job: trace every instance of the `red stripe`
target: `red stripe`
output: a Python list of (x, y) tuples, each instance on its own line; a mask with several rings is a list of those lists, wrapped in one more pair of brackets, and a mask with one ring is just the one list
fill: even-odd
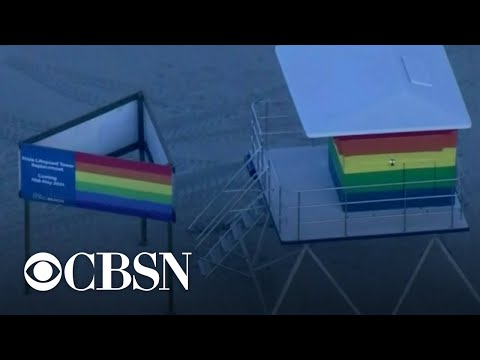
[(457, 132), (456, 130), (443, 130), (441, 131), (434, 131), (414, 132), (392, 133), (366, 135), (341, 136), (336, 138), (343, 140), (371, 139), (375, 139), (387, 137), (400, 137), (421, 136), (444, 135), (450, 135)]
[(426, 151), (440, 151), (445, 148), (452, 148), (457, 146), (457, 130), (450, 131), (443, 131), (421, 132), (392, 134), (372, 135), (359, 136), (337, 137), (334, 140), (340, 154), (345, 156), (393, 153), (419, 152)]
[(117, 177), (158, 183), (166, 185), (171, 185), (171, 177), (166, 175), (143, 172), (114, 167), (109, 167), (100, 165), (96, 165), (87, 163), (76, 163), (76, 170), (86, 172)]
[(152, 164), (121, 159), (109, 157), (76, 152), (75, 157), (76, 165), (81, 163), (125, 169), (167, 176), (172, 176), (172, 167), (169, 165), (164, 165)]

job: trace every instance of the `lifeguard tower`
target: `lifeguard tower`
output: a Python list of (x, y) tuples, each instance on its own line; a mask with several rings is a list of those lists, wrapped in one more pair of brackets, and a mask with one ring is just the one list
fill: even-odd
[[(276, 53), (292, 99), (278, 102), (262, 100), (252, 104), (251, 148), (242, 167), (191, 224), (189, 229), (197, 232), (196, 244), (200, 271), (207, 277), (219, 268), (240, 272), (253, 278), (261, 297), (261, 289), (254, 272), (260, 268), (245, 243), (250, 231), (263, 223), (262, 237), (268, 222), (272, 222), (282, 244), (302, 243), (306, 246), (300, 253), (297, 263), (308, 253), (314, 256), (307, 246), (312, 242), (371, 237), (384, 237), (469, 230), (464, 214), (461, 172), (458, 154), (458, 131), (471, 128), (471, 121), (443, 46), (386, 46), (276, 46)], [(240, 244), (240, 257), (246, 260), (247, 270), (242, 271), (226, 262)], [(436, 238), (429, 244), (427, 254), (434, 242), (439, 244), (480, 303), (480, 298), (442, 243)], [(360, 312), (317, 257), (317, 262), (355, 312)], [(292, 272), (272, 312), (277, 310), (293, 277)], [(417, 268), (406, 287), (407, 292), (418, 272)], [(404, 292), (395, 310), (401, 305)]]

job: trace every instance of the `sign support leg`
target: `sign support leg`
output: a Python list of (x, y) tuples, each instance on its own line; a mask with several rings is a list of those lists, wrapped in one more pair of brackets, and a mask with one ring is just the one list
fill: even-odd
[(140, 245), (142, 246), (146, 246), (147, 244), (147, 222), (146, 218), (141, 218), (141, 240)]
[[(147, 219), (144, 217), (141, 218), (140, 231), (140, 235), (141, 237), (140, 242), (140, 246), (146, 246), (147, 244)], [(140, 156), (140, 160), (141, 162), (145, 162), (145, 151), (144, 146), (139, 150)]]
[[(168, 282), (170, 289), (168, 293), (168, 315), (175, 315), (174, 306), (174, 288), (175, 288), (173, 280), (173, 270), (170, 268), (168, 272)], [(167, 238), (168, 250), (166, 250), (170, 253), (173, 253), (173, 227), (172, 222), (168, 222), (167, 225)]]
[[(25, 263), (26, 263), (30, 256), (31, 251), (30, 246), (31, 248), (30, 241), (30, 203), (27, 199), (24, 202), (24, 243), (25, 259)], [(25, 293), (27, 296), (30, 292), (30, 287), (26, 281), (25, 283)]]

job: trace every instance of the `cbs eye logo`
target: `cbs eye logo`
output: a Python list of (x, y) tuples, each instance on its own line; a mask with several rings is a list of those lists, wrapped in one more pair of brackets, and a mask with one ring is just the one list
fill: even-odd
[[(42, 252), (34, 255), (29, 258), (24, 267), (24, 276), (29, 286), (38, 291), (48, 291), (57, 286), (61, 279), (62, 275), (62, 268), (58, 259), (54, 256), (48, 253)], [(54, 277), (55, 267), (59, 273)], [(33, 277), (29, 274), (32, 273)]]

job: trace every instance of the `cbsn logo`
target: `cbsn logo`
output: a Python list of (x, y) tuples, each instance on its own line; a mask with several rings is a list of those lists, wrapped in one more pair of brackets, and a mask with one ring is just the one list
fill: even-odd
[[(155, 268), (157, 265), (157, 255), (162, 258), (162, 262), (163, 274), (166, 274), (166, 265), (168, 264), (170, 268), (179, 280), (185, 290), (188, 290), (189, 279), (188, 270), (188, 258), (191, 253), (182, 253), (185, 257), (186, 270), (184, 271), (175, 258), (172, 253), (151, 253), (143, 252), (137, 255), (133, 261), (133, 268), (137, 274), (132, 276), (129, 272), (126, 271), (130, 263), (129, 258), (124, 254), (112, 252), (112, 253), (105, 252), (95, 253), (86, 253), (82, 252), (74, 255), (66, 262), (63, 273), (66, 283), (73, 289), (77, 291), (97, 290), (112, 291), (116, 291), (125, 289), (133, 283), (133, 290), (147, 291), (151, 291), (157, 288), (160, 282), (160, 274), (153, 268), (144, 265), (140, 263), (140, 258), (145, 257), (150, 258)], [(29, 286), (38, 291), (47, 291), (51, 290), (57, 286), (61, 280), (62, 276), (62, 267), (60, 261), (50, 253), (43, 252), (35, 254), (28, 259), (24, 268), (24, 277)], [(102, 263), (102, 287), (95, 287), (95, 274), (88, 286), (79, 289), (74, 282), (74, 266), (76, 259), (82, 256), (86, 257), (94, 269), (96, 256), (101, 257)], [(149, 288), (144, 288), (140, 286), (137, 279), (138, 274), (153, 280), (153, 285)], [(122, 284), (118, 287), (113, 287), (112, 282), (112, 273), (117, 272), (122, 275)], [(121, 265), (116, 268), (113, 267), (112, 260), (115, 255), (121, 259)], [(163, 276), (162, 286), (157, 290), (171, 290), (166, 287), (165, 276)], [(29, 267), (33, 267), (34, 280), (28, 273)], [(53, 267), (57, 268), (59, 272), (56, 276), (52, 278), (54, 271)]]

